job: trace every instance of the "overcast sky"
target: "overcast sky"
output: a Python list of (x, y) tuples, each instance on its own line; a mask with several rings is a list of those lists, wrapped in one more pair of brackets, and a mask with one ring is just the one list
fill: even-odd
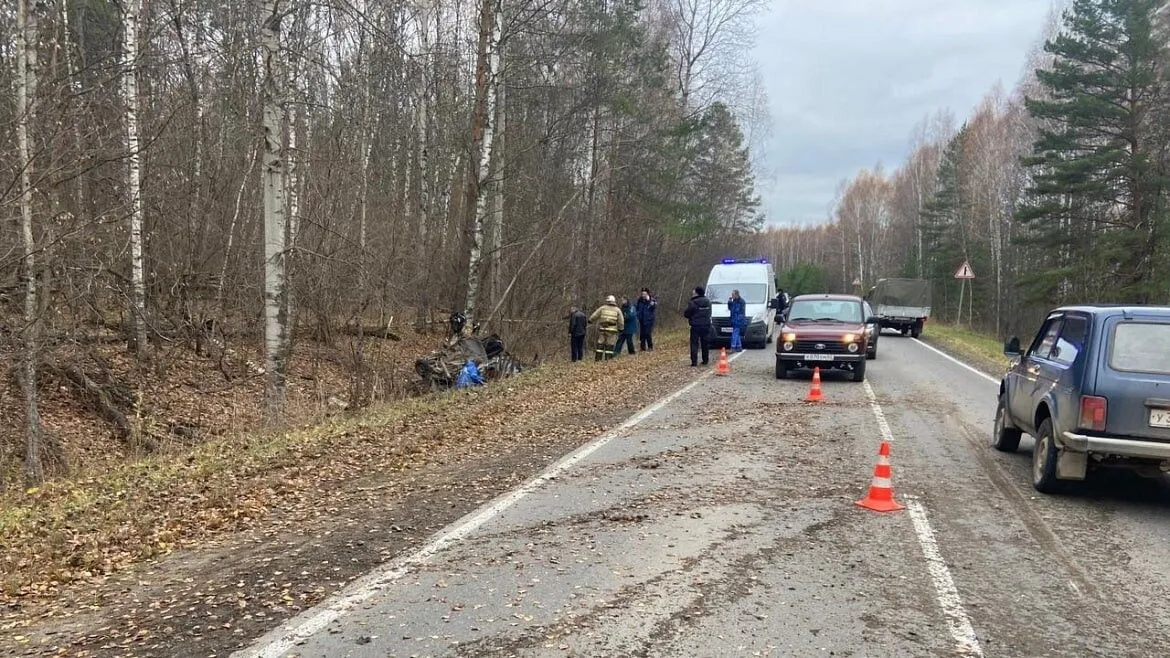
[(1023, 72), (1027, 55), (1040, 37), (1053, 0), (772, 0), (772, 6), (758, 19), (759, 39), (755, 54), (767, 92), (772, 124), (771, 136), (760, 154), (764, 168), (758, 186), (770, 224), (817, 223), (824, 221), (839, 182), (880, 161), (890, 171), (905, 159), (914, 125), (937, 110), (949, 108), (961, 122), (998, 80), (1010, 91)]

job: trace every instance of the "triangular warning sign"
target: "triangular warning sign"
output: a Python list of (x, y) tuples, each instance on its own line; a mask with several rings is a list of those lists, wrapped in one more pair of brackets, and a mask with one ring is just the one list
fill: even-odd
[(960, 279), (972, 279), (976, 277), (968, 261), (964, 261), (955, 274), (953, 278)]

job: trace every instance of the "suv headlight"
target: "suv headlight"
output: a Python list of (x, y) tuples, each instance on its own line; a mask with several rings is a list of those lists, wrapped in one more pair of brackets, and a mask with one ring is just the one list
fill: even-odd
[(857, 335), (850, 333), (843, 336), (843, 342), (850, 343), (854, 343), (857, 339)]

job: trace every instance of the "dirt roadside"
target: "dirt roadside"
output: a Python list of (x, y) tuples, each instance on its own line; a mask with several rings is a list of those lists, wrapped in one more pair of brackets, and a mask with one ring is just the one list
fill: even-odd
[(692, 379), (697, 372), (686, 367), (681, 341), (669, 339), (656, 351), (601, 364), (555, 365), (479, 392), (454, 394), (456, 403), (443, 405), (433, 414), (391, 426), (360, 426), (331, 437), (272, 492), (267, 510), (243, 527), (124, 570), (102, 580), (65, 586), (48, 596), (17, 599), (0, 610), (0, 656), (225, 656), (294, 614), (321, 601), (356, 576), (410, 548), (480, 504), (538, 473), (555, 459), (604, 431), (646, 404)]

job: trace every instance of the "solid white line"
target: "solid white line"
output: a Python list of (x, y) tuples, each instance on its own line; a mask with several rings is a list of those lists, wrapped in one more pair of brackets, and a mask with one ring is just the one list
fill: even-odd
[(863, 383), (863, 387), (869, 402), (872, 411), (876, 419), (883, 440), (890, 443), (894, 441), (892, 432), (882, 409), (877, 400), (875, 392), (867, 379)]
[[(712, 369), (704, 372), (693, 382), (646, 407), (609, 432), (567, 455), (531, 480), (517, 488), (500, 496), (439, 532), (413, 552), (390, 561), (356, 580), (339, 593), (292, 619), (255, 642), (251, 647), (232, 653), (237, 658), (276, 658), (285, 654), (357, 606), (371, 599), (378, 591), (409, 573), (411, 568), (422, 564), (449, 546), (465, 538), (483, 525), (577, 464), (613, 440), (692, 390), (716, 371)], [(747, 352), (729, 355), (729, 362)]]
[[(970, 620), (965, 611), (949, 570), (941, 555), (928, 521), (924, 507), (916, 500), (907, 498), (907, 508), (913, 521), (916, 535), (926, 560), (929, 573), (936, 592), (936, 598), (948, 620), (948, 625), (959, 652), (965, 655), (982, 656), (982, 652)], [(863, 387), (883, 440), (893, 444), (893, 434), (869, 381), (863, 381)]]
[(911, 340), (951, 362), (963, 368), (996, 385), (1000, 384), (999, 380), (983, 372), (920, 340), (912, 338)]
[(939, 550), (924, 507), (915, 499), (907, 497), (907, 509), (911, 517), (919, 543), (922, 549), (936, 593), (936, 597), (948, 621), (950, 632), (957, 645), (957, 649), (961, 654), (973, 656), (984, 656), (969, 617), (964, 608), (950, 572)]

